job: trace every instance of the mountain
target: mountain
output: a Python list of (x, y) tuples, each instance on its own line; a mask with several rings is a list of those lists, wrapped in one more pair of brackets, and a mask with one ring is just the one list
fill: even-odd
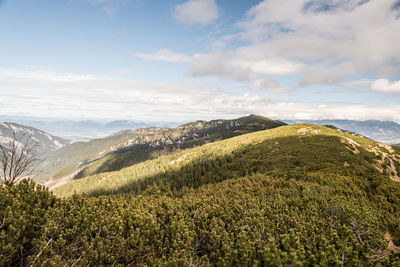
[(378, 141), (384, 143), (391, 144), (400, 143), (400, 124), (392, 121), (366, 120), (367, 121), (344, 120), (306, 120), (288, 121), (284, 121), (289, 124), (298, 123), (309, 123), (323, 125), (332, 125), (342, 129), (352, 131), (367, 137)]
[[(43, 171), (42, 176), (36, 181), (42, 183), (50, 178), (59, 171), (63, 174), (69, 174), (78, 170), (83, 166), (91, 162), (117, 150), (117, 148), (122, 148), (125, 144), (129, 144), (136, 138), (143, 138), (149, 134), (153, 134), (165, 130), (162, 128), (148, 128), (144, 129), (141, 129), (129, 131), (123, 131), (105, 138), (94, 139), (88, 142), (76, 142), (64, 147), (61, 149), (50, 154), (46, 161), (42, 164), (41, 168)], [(60, 177), (60, 172), (56, 176)]]
[(51, 135), (45, 132), (32, 127), (25, 126), (14, 123), (2, 122), (4, 123), (0, 123), (0, 144), (7, 144), (13, 137), (15, 132), (17, 138), (25, 136), (22, 141), (26, 140), (29, 136), (33, 142), (37, 142), (39, 146), (38, 151), (38, 155), (41, 155), (44, 159), (50, 152), (55, 151), (71, 143), (70, 141), (62, 138)]
[(108, 129), (115, 132), (123, 130), (135, 129), (148, 127), (151, 125), (144, 123), (137, 123), (127, 120), (114, 120), (116, 121), (112, 121), (104, 125), (104, 128)]
[(0, 205), (0, 218), (7, 214), (3, 254), (10, 255), (4, 262), (24, 260), (25, 265), (110, 265), (114, 264), (138, 266), (214, 266), (218, 265), (237, 266), (398, 266), (400, 262), (400, 177), (400, 148), (382, 144), (361, 136), (318, 125), (298, 124), (244, 134), (165, 155), (112, 172), (101, 173), (75, 180), (54, 189), (53, 194), (26, 181), (13, 188), (0, 188)]
[(115, 133), (122, 130), (131, 129), (136, 129), (143, 125), (146, 127), (150, 126), (146, 124), (138, 124), (128, 121), (114, 121), (106, 123), (98, 121), (90, 120), (77, 121), (63, 120), (55, 120), (53, 121), (37, 121), (31, 122), (32, 124), (56, 135), (65, 137), (71, 140), (78, 141), (87, 141), (91, 140), (95, 138), (101, 138)]
[(51, 154), (48, 161), (42, 166), (47, 175), (47, 179), (52, 176), (59, 178), (65, 175), (80, 172), (78, 177), (83, 177), (95, 173), (107, 171), (117, 170), (135, 163), (158, 157), (158, 156), (222, 139), (228, 138), (242, 134), (277, 127), (285, 124), (281, 122), (275, 121), (261, 116), (252, 115), (232, 120), (228, 120), (198, 121), (185, 124), (173, 129), (163, 128), (149, 128), (125, 131), (122, 131), (112, 136), (105, 138), (93, 140), (89, 142), (80, 142), (72, 144), (62, 149)]
[(129, 141), (136, 144), (120, 147), (114, 153), (109, 153), (101, 158), (90, 163), (75, 175), (75, 178), (80, 178), (98, 173), (113, 171), (122, 169), (122, 168), (164, 155), (178, 152), (182, 150), (239, 135), (262, 130), (273, 128), (284, 125), (284, 123), (278, 121), (274, 121), (263, 116), (249, 115), (238, 119), (228, 120), (198, 121), (182, 125), (174, 129), (167, 129), (156, 135), (152, 134), (145, 137), (153, 141), (148, 142), (137, 141)]
[[(153, 184), (169, 183), (174, 188), (183, 186), (196, 187), (209, 183), (226, 179), (231, 176), (236, 177), (245, 176), (247, 172), (265, 173), (286, 172), (292, 170), (302, 171), (307, 170), (311, 172), (321, 170), (332, 171), (336, 170), (340, 172), (348, 167), (366, 169), (386, 176), (396, 182), (400, 182), (400, 149), (376, 142), (370, 139), (322, 126), (306, 124), (299, 124), (246, 134), (224, 140), (211, 143), (154, 159), (146, 161), (118, 171), (102, 173), (75, 180), (53, 191), (62, 196), (68, 196), (74, 192), (92, 195), (116, 193), (121, 192), (138, 192)], [(219, 161), (223, 161), (223, 167)], [(194, 171), (197, 167), (200, 171)], [(193, 173), (193, 177), (187, 174)], [(216, 159), (217, 163), (213, 163)]]
[(105, 121), (107, 120), (84, 120), (78, 121), (76, 120), (60, 119), (36, 118), (28, 117), (8, 116), (0, 115), (0, 120), (12, 122), (40, 129), (53, 135), (58, 136), (75, 141), (89, 141), (93, 139), (106, 137), (120, 131), (129, 129), (131, 130), (148, 127), (175, 127), (179, 125), (179, 123), (173, 122), (153, 122), (149, 123), (139, 122), (134, 122), (127, 120)]

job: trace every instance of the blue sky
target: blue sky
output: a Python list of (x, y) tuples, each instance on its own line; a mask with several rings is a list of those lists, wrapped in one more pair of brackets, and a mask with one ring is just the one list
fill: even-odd
[(252, 113), (261, 114), (277, 119), (375, 119), (400, 121), (400, 33), (400, 6), (398, 0), (318, 0), (279, 0), (251, 1), (205, 0), (34, 0), (2, 0), (0, 6), (0, 115), (80, 119), (127, 119), (145, 121), (179, 121), (201, 119), (231, 118)]

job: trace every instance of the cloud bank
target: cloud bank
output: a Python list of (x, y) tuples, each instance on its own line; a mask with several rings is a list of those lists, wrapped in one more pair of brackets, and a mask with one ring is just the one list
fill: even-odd
[[(14, 70), (15, 75), (0, 75), (0, 113), (11, 115), (77, 119), (88, 118), (122, 118), (152, 121), (175, 121), (222, 118), (232, 118), (252, 113), (261, 114), (277, 119), (354, 119), (358, 120), (375, 119), (399, 121), (400, 106), (370, 106), (347, 103), (338, 103), (326, 101), (319, 103), (306, 103), (286, 101), (277, 101), (254, 92), (248, 93), (238, 93), (219, 90), (209, 84), (144, 82), (135, 80), (122, 80), (98, 77), (91, 75), (68, 74), (68, 75), (50, 72), (46, 74), (44, 70), (27, 72)], [(258, 81), (254, 86), (273, 91), (281, 91), (279, 83), (272, 79)]]
[(62, 82), (69, 82), (93, 80), (97, 78), (93, 75), (80, 75), (69, 73), (59, 73), (53, 72), (45, 68), (31, 67), (26, 67), (22, 69), (10, 68), (0, 68), (0, 78), (7, 79), (35, 80), (47, 81)]
[(198, 76), (212, 76), (239, 81), (251, 81), (263, 79), (259, 76), (300, 74), (301, 78), (297, 85), (301, 87), (315, 84), (336, 85), (349, 81), (349, 76), (374, 76), (380, 78), (390, 79), (399, 75), (400, 61), (400, 33), (400, 11), (397, 0), (295, 0), (290, 1), (272, 0), (265, 0), (250, 9), (243, 20), (237, 24), (239, 30), (233, 39), (231, 34), (220, 37), (216, 41), (220, 47), (224, 47), (231, 42), (238, 41), (242, 44), (231, 49), (196, 56), (188, 70), (189, 75)]

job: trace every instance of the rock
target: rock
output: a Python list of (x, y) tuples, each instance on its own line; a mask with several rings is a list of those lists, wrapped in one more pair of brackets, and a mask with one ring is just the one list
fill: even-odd
[(396, 169), (392, 161), (389, 157), (385, 157), (384, 160), (387, 165), (389, 165), (389, 167), (391, 170), (395, 170)]

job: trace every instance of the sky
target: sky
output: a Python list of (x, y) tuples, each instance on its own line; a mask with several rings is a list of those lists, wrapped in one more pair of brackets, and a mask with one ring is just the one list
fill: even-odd
[(137, 121), (185, 121), (202, 119), (233, 118), (249, 114), (258, 114), (282, 120), (339, 119), (367, 120), (372, 119), (400, 121), (400, 0), (392, 0), (192, 0), (0, 0), (0, 115), (83, 120), (89, 119), (100, 120), (127, 119)]

